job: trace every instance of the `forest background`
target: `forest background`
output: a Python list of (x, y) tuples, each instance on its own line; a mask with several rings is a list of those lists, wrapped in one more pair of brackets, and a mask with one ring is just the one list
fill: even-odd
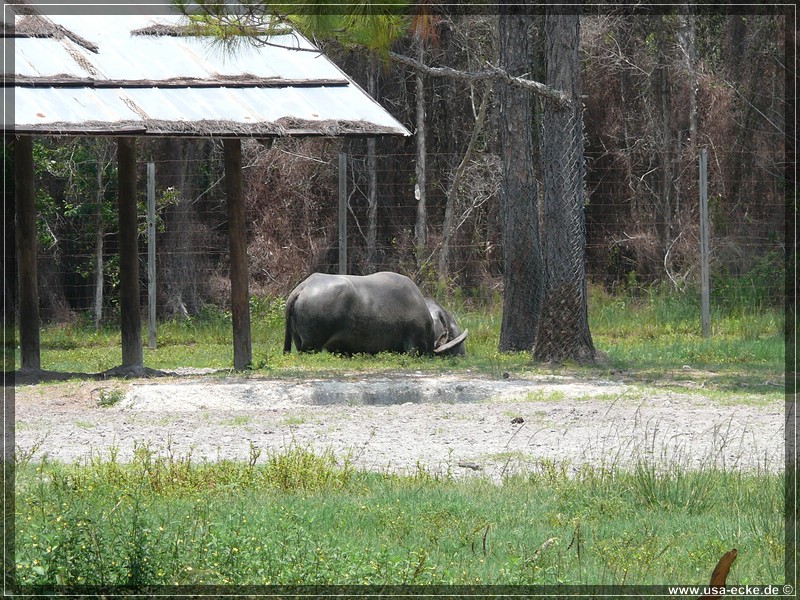
[[(707, 147), (712, 256), (712, 298), (723, 305), (745, 301), (754, 306), (783, 306), (787, 233), (786, 210), (796, 191), (787, 181), (787, 85), (793, 75), (786, 45), (795, 43), (795, 32), (781, 14), (731, 14), (731, 10), (691, 14), (676, 7), (666, 14), (631, 14), (623, 8), (581, 16), (580, 36), (585, 165), (586, 266), (589, 280), (610, 290), (637, 294), (655, 285), (680, 293), (696, 292), (699, 276), (698, 151)], [(243, 145), (251, 295), (282, 296), (312, 271), (338, 271), (338, 153), (348, 155), (349, 274), (395, 269), (412, 277), (428, 292), (457, 294), (467, 303), (495, 302), (502, 294), (502, 248), (499, 207), (503, 152), (498, 131), (498, 86), (476, 79), (437, 76), (417, 70), (404, 56), (428, 65), (474, 72), (498, 62), (497, 15), (450, 13), (443, 6), (428, 22), (423, 36), (414, 27), (404, 30), (387, 55), (335, 40), (318, 40), (326, 54), (416, 135), (405, 139), (278, 139), (268, 145), (252, 139)], [(93, 319), (98, 326), (117, 319), (116, 175), (113, 139), (45, 139), (35, 141), (41, 314), (44, 319), (59, 323)], [(145, 163), (155, 161), (158, 213), (157, 310), (159, 318), (189, 318), (229, 306), (228, 249), (221, 141), (177, 139), (142, 140), (140, 151), (141, 232), (145, 232)], [(535, 16), (530, 34), (536, 56), (543, 53), (543, 17)], [(426, 136), (424, 171), (421, 175), (417, 145), (421, 126)], [(540, 109), (534, 119), (534, 155), (540, 151)], [(420, 212), (419, 194), (425, 198), (425, 211)], [(141, 259), (147, 256), (142, 234)]]

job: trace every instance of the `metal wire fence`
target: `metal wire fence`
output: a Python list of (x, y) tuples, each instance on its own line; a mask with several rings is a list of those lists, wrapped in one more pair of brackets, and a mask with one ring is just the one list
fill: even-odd
[[(245, 144), (245, 190), (248, 219), (248, 255), (252, 295), (281, 297), (312, 271), (338, 272), (338, 157), (341, 149), (347, 153), (348, 272), (356, 274), (389, 269), (407, 273), (429, 292), (445, 293), (459, 287), (470, 302), (495, 301), (502, 292), (502, 245), (498, 199), (501, 167), (498, 154), (478, 154), (468, 167), (455, 196), (455, 227), (445, 264), (440, 262), (445, 206), (459, 154), (428, 157), (433, 176), (428, 191), (428, 245), (421, 254), (413, 242), (417, 208), (413, 151), (387, 143), (372, 160), (362, 140), (343, 145), (330, 140), (284, 140), (266, 146), (254, 141)], [(591, 172), (603, 157), (587, 155), (588, 177), (581, 161), (582, 134), (577, 134), (552, 157), (544, 157), (540, 190), (543, 254), (560, 260), (547, 262), (546, 293), (573, 307), (585, 301), (585, 289), (574, 289), (580, 270), (587, 269), (589, 281), (632, 293), (656, 281), (683, 292), (691, 292), (699, 274), (699, 242), (695, 188), (685, 192), (683, 208), (672, 219), (671, 247), (659, 250), (659, 212), (643, 210), (641, 198), (612, 198), (606, 190), (624, 188), (625, 182), (594, 184), (598, 177), (614, 178), (615, 171)], [(227, 221), (224, 192), (221, 147), (219, 142), (170, 140), (140, 148), (140, 266), (143, 308), (147, 308), (147, 162), (154, 162), (156, 312), (159, 318), (192, 317), (210, 310), (226, 310), (229, 302)], [(114, 155), (107, 153), (75, 165), (86, 172), (79, 186), (75, 176), (42, 169), (39, 175), (39, 271), (42, 317), (53, 322), (95, 318), (102, 322), (117, 319), (118, 255), (115, 214)], [(760, 174), (771, 189), (749, 207), (725, 205), (720, 171), (710, 173), (712, 208), (712, 296), (717, 303), (733, 304), (747, 297), (781, 306), (783, 295), (782, 267), (785, 254), (784, 203), (777, 170), (766, 168)], [(574, 123), (550, 124), (575, 132)], [(562, 248), (565, 239), (577, 243)]]

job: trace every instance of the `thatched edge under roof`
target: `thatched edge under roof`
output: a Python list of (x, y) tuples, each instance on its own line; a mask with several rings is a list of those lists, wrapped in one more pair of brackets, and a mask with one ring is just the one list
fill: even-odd
[(20, 16), (17, 22), (12, 27), (4, 23), (3, 32), (3, 37), (38, 37), (60, 39), (66, 38), (95, 54), (99, 52), (99, 47), (90, 41), (76, 34), (62, 26), (54, 23), (42, 15), (36, 14), (27, 14), (29, 15)]
[(287, 137), (296, 135), (328, 137), (351, 136), (380, 136), (394, 133), (367, 121), (348, 121), (336, 120), (316, 121), (286, 117), (270, 123), (245, 124), (229, 121), (203, 120), (182, 122), (153, 120), (108, 122), (88, 121), (77, 127), (73, 123), (57, 122), (26, 127), (23, 125), (13, 129), (19, 133), (28, 133), (41, 135), (111, 135), (217, 137)]
[(290, 87), (345, 87), (349, 85), (348, 79), (287, 79), (280, 77), (266, 78), (248, 74), (234, 75), (218, 75), (212, 78), (186, 77), (173, 77), (165, 79), (119, 80), (88, 78), (65, 74), (55, 75), (46, 77), (6, 74), (4, 78), (5, 85), (12, 84), (16, 86), (45, 88), (50, 87), (118, 88), (208, 88), (225, 87), (230, 88), (253, 87), (273, 88)]
[[(172, 24), (157, 23), (149, 26), (137, 29), (131, 31), (131, 35), (140, 36), (156, 36), (179, 37), (208, 36), (214, 36), (215, 34), (204, 31), (207, 27), (203, 25), (192, 23), (182, 25)], [(253, 29), (253, 33), (260, 33), (271, 36), (287, 34), (292, 33), (292, 29), (288, 28), (278, 28), (267, 31)]]

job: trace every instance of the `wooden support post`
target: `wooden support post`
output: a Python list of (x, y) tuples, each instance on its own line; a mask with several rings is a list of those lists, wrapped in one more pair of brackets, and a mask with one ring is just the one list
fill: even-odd
[(339, 212), (338, 216), (339, 254), (339, 274), (343, 275), (347, 274), (347, 155), (343, 152), (339, 152)]
[(710, 303), (709, 262), (709, 230), (707, 184), (707, 148), (702, 148), (699, 157), (699, 190), (700, 212), (700, 253), (701, 275), (701, 324), (703, 337), (711, 336)]
[(22, 136), (15, 139), (14, 163), (15, 167), (15, 197), (17, 226), (16, 243), (19, 292), (18, 297), (20, 341), (20, 364), (22, 368), (40, 369), (40, 332), (37, 264), (36, 259), (37, 244), (33, 152), (33, 142), (31, 136)]
[(121, 137), (117, 139), (119, 239), (120, 265), (120, 301), (122, 345), (122, 368), (143, 368), (143, 353), (141, 331), (141, 318), (138, 245), (137, 212), (136, 142), (134, 137)]
[(230, 252), (231, 304), (233, 325), (234, 365), (235, 370), (243, 370), (248, 368), (252, 360), (251, 327), (249, 308), (249, 291), (246, 235), (247, 231), (242, 180), (242, 172), (241, 143), (239, 139), (224, 139), (224, 157)]

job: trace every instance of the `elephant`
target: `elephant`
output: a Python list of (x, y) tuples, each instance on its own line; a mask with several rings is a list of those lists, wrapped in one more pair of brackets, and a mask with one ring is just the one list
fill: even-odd
[[(440, 320), (437, 325), (424, 297), (414, 282), (404, 275), (392, 272), (379, 272), (364, 276), (313, 273), (292, 291), (286, 300), (284, 352), (289, 354), (293, 344), (299, 352), (326, 350), (347, 355), (358, 353), (375, 354), (386, 351), (428, 355), (443, 354), (462, 346), (468, 332), (461, 332), (457, 325), (451, 331), (458, 329), (460, 335), (449, 338), (450, 327), (445, 332)], [(438, 310), (447, 314), (437, 303)]]

